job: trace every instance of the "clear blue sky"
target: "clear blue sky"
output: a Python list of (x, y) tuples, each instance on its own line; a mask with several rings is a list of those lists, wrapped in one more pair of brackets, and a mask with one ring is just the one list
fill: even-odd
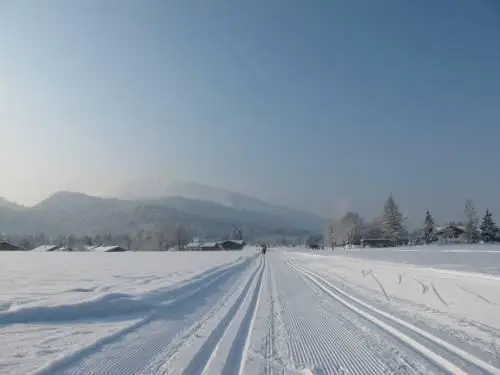
[(1, 169), (0, 196), (23, 203), (33, 203), (60, 189), (102, 194), (116, 183), (152, 174), (224, 187), (283, 204), (310, 209), (330, 216), (349, 208), (371, 217), (379, 212), (390, 190), (407, 214), (419, 220), (429, 206), (440, 220), (461, 216), (465, 199), (471, 196), (481, 212), (487, 205), (500, 215), (500, 5), (499, 1), (441, 0), (404, 1), (396, 0), (263, 1), (165, 1), (107, 0), (22, 2), (11, 0), (0, 4), (0, 163)]

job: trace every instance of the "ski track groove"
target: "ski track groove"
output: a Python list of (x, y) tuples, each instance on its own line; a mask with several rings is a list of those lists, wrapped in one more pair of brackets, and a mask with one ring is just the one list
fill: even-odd
[[(233, 375), (237, 373), (240, 375), (244, 375), (244, 369), (248, 356), (248, 352), (250, 344), (250, 339), (252, 328), (255, 322), (256, 313), (262, 292), (262, 283), (264, 275), (266, 262), (264, 257), (262, 270), (259, 278), (256, 284), (249, 307), (246, 312), (243, 321), (240, 325), (235, 339), (232, 344), (228, 358), (231, 360), (227, 360), (221, 375)], [(244, 345), (237, 345), (242, 343)], [(240, 350), (240, 346), (243, 348)]]
[[(346, 358), (346, 353), (351, 353), (359, 351), (359, 342), (355, 341), (356, 333), (359, 329), (359, 325), (355, 325), (352, 321), (352, 315), (346, 315), (341, 311), (341, 316), (339, 321), (343, 327), (346, 327), (346, 330), (339, 331), (343, 334), (341, 336), (347, 350), (343, 350), (339, 355), (345, 358), (345, 362), (353, 365), (350, 354)], [(370, 374), (375, 373), (381, 373), (382, 369), (384, 369), (384, 374), (391, 369), (398, 368), (401, 364), (392, 356), (389, 357), (383, 356), (384, 361), (381, 361), (376, 351), (373, 353), (367, 351), (367, 355), (371, 358), (369, 362), (363, 362), (363, 366), (368, 370)], [(319, 297), (323, 292), (309, 280), (302, 275), (301, 276), (303, 280), (311, 290), (313, 294), (315, 294)], [(370, 331), (366, 329), (360, 334), (365, 336), (367, 342), (372, 341), (370, 338)], [(378, 342), (374, 343), (370, 342), (370, 347), (374, 349), (381, 344)], [(382, 362), (378, 367), (379, 361)]]
[(266, 255), (269, 259), (268, 266), (268, 288), (269, 298), (267, 302), (269, 305), (269, 310), (267, 322), (266, 344), (268, 348), (263, 352), (267, 354), (265, 360), (264, 374), (285, 374), (285, 368), (293, 369), (294, 367), (291, 358), (290, 349), (288, 344), (289, 340), (289, 333), (283, 321), (283, 314), (282, 307), (279, 302), (279, 294), (275, 277), (275, 273), (273, 263), (278, 255), (270, 253)]
[[(463, 367), (464, 363), (476, 372), (473, 373), (492, 374), (496, 375), (500, 374), (500, 369), (497, 368), (440, 339), (409, 323), (407, 323), (364, 302), (357, 299), (342, 291), (333, 284), (316, 273), (301, 265), (288, 261), (289, 265), (303, 275), (315, 283), (332, 297), (352, 310), (348, 305), (354, 306), (354, 308), (361, 311), (365, 317), (379, 321), (379, 323), (374, 323), (390, 334), (399, 339), (407, 346), (415, 350), (446, 372), (457, 374), (467, 374), (463, 370), (452, 361), (450, 361), (440, 356), (430, 348), (420, 342), (420, 340), (428, 340), (441, 349), (451, 354)], [(392, 321), (389, 328), (393, 330), (392, 333), (383, 327), (386, 323), (377, 317), (383, 317), (387, 320)], [(413, 333), (409, 337), (399, 330), (399, 325)], [(426, 355), (424, 351), (428, 351)]]
[[(238, 311), (244, 302), (247, 295), (250, 293), (256, 277), (252, 277), (248, 282), (241, 294), (237, 298), (232, 306), (216, 327), (210, 334), (201, 347), (193, 356), (193, 357), (182, 373), (184, 375), (190, 375), (205, 374), (213, 359), (217, 351), (219, 345), (224, 338), (226, 332), (229, 326), (235, 317)], [(259, 267), (260, 273), (259, 280), (262, 280), (264, 266)], [(253, 293), (258, 293), (259, 289), (255, 289)], [(258, 280), (255, 288), (260, 285)]]
[(190, 306), (192, 314), (196, 311), (196, 307), (193, 303), (198, 295), (201, 300), (211, 297), (211, 290), (222, 287), (234, 279), (238, 280), (241, 272), (245, 272), (252, 262), (243, 261), (232, 266), (215, 271), (189, 285), (180, 286), (188, 291), (177, 298), (169, 300), (154, 310), (152, 314), (116, 333), (103, 338), (95, 343), (78, 351), (35, 372), (36, 375), (69, 375), (86, 374), (126, 375), (138, 374), (153, 359), (161, 353), (167, 343), (169, 337), (175, 337), (183, 327), (179, 328), (176, 324), (166, 324), (168, 319), (173, 317), (182, 320), (183, 311), (177, 311), (176, 308)]
[[(233, 288), (219, 301), (214, 306), (208, 313), (169, 343), (162, 356), (160, 357), (143, 372), (149, 374), (161, 375), (173, 373), (178, 373), (178, 371), (173, 370), (172, 367), (175, 366), (177, 359), (184, 354), (183, 350), (187, 350), (186, 346), (192, 345), (192, 338), (197, 336), (212, 320), (217, 318), (218, 313), (225, 310), (229, 303), (234, 304), (233, 299), (236, 300), (239, 295), (244, 292), (245, 287), (241, 288), (239, 284)], [(245, 286), (252, 281), (259, 271), (259, 267), (257, 267), (245, 281)]]
[[(290, 279), (284, 284), (279, 283), (278, 288), (288, 298), (281, 298), (279, 303), (283, 310), (283, 318), (289, 330), (290, 337), (288, 342), (291, 356), (297, 370), (308, 369), (315, 374), (357, 374), (362, 375), (383, 374), (386, 367), (376, 356), (369, 352), (360, 352), (360, 346), (362, 338), (354, 335), (343, 326), (338, 324), (332, 324), (333, 315), (323, 309), (314, 310), (314, 315), (310, 314), (310, 307), (318, 305), (318, 300), (305, 288), (305, 294), (302, 298), (312, 298), (311, 304), (303, 300), (292, 304), (289, 297), (294, 295), (293, 286), (305, 282), (298, 273), (282, 269), (281, 272), (289, 272), (289, 274), (278, 279), (295, 278), (296, 282), (292, 283)], [(308, 319), (312, 315), (315, 319)]]
[(267, 285), (269, 296), (269, 301), (268, 301), (270, 310), (269, 315), (267, 322), (267, 332), (265, 340), (265, 357), (265, 367), (264, 371), (265, 375), (273, 375), (273, 369), (272, 362), (276, 352), (275, 347), (275, 342), (274, 338), (275, 334), (275, 312), (273, 300), (273, 286), (271, 276), (272, 278), (272, 269), (271, 262), (268, 262), (267, 269)]

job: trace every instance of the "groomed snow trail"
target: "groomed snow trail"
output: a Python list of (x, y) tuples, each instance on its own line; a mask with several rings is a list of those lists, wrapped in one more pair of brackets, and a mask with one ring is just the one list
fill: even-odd
[(432, 337), (413, 331), (411, 325), (407, 326), (370, 308), (369, 304), (350, 296), (320, 274), (289, 258), (286, 253), (269, 251), (265, 256), (258, 255), (230, 265), (213, 269), (182, 285), (170, 288), (161, 303), (161, 292), (154, 297), (160, 302), (152, 313), (126, 328), (70, 356), (60, 359), (35, 373), (39, 375), (74, 375), (79, 374), (128, 375), (350, 375), (483, 374), (498, 375), (497, 369), (469, 355), (456, 351), (445, 343), (432, 341)]
[(289, 262), (290, 266), (303, 275), (336, 301), (353, 312), (400, 341), (407, 347), (412, 349), (446, 373), (461, 375), (472, 374), (485, 374), (500, 375), (500, 369), (481, 359), (435, 336), (429, 332), (377, 308), (344, 291), (317, 273), (292, 262)]
[(291, 369), (313, 374), (426, 374), (444, 373), (431, 363), (387, 334), (379, 328), (366, 321), (331, 298), (299, 272), (291, 267), (281, 258), (282, 254), (270, 254), (268, 259), (272, 264), (277, 293), (275, 297), (286, 335), (285, 343), (289, 356), (289, 363), (283, 371), (285, 373)]
[(89, 375), (95, 374), (112, 375), (153, 374), (158, 372), (161, 368), (161, 364), (182, 347), (182, 342), (179, 338), (188, 338), (200, 324), (215, 314), (228, 300), (237, 298), (239, 294), (247, 292), (239, 290), (235, 293), (241, 283), (245, 283), (250, 274), (252, 281), (262, 268), (262, 261), (258, 258), (242, 262), (231, 267), (220, 269), (190, 284), (183, 286), (184, 292), (174, 299), (170, 299), (159, 305), (153, 313), (126, 329), (101, 340), (93, 345), (47, 366), (34, 373), (40, 375), (84, 374)]

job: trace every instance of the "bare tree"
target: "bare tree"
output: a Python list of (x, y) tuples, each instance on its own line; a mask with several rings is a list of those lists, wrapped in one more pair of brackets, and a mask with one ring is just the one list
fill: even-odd
[(179, 250), (183, 250), (184, 248), (189, 242), (191, 240), (191, 236), (189, 232), (184, 226), (180, 224), (176, 226), (174, 233), (174, 241)]
[(20, 242), (21, 247), (26, 250), (29, 250), (33, 248), (33, 242), (31, 236), (23, 236)]
[(243, 236), (241, 228), (238, 228), (234, 226), (233, 227), (230, 237), (231, 240), (243, 240)]
[(464, 212), (466, 217), (465, 232), (466, 237), (468, 243), (476, 242), (479, 238), (479, 234), (478, 225), (479, 221), (472, 200), (468, 199), (465, 204)]
[(332, 220), (327, 226), (325, 230), (324, 238), (326, 247), (327, 246), (331, 246), (332, 251), (337, 244), (337, 243), (339, 235), (339, 224), (336, 220)]

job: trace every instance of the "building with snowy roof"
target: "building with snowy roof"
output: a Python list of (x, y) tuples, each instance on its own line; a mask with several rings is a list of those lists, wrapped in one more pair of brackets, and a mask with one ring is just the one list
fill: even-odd
[(221, 247), (220, 247), (219, 243), (215, 242), (205, 242), (200, 245), (200, 250), (204, 251), (219, 250), (220, 250)]
[(201, 245), (204, 243), (197, 241), (193, 241), (195, 242), (188, 243), (185, 247), (184, 245), (184, 250), (193, 251), (197, 251), (201, 250)]
[(96, 252), (123, 252), (127, 251), (127, 250), (120, 246), (100, 246), (92, 249), (91, 251)]
[(245, 246), (245, 242), (242, 240), (227, 240), (219, 243), (220, 247), (225, 250), (241, 250)]
[(41, 245), (43, 246), (39, 246), (33, 249), (32, 250), (32, 251), (39, 252), (48, 252), (55, 251), (59, 249), (59, 246), (55, 245)]
[(16, 251), (23, 250), (22, 248), (13, 244), (3, 241), (4, 242), (0, 242), (0, 251)]

